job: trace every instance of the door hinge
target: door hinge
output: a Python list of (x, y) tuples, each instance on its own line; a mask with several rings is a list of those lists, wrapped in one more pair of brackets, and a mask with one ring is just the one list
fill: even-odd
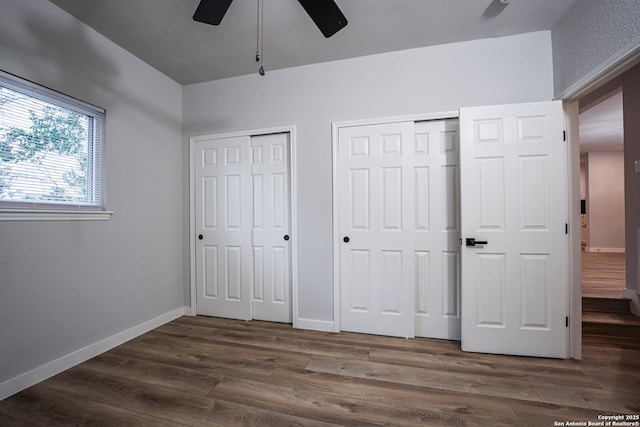
[(569, 326), (569, 318), (567, 315), (565, 318), (566, 322), (565, 322), (567, 329)]
[(566, 131), (563, 131), (563, 140), (565, 143), (567, 139), (566, 138)]
[(565, 234), (568, 235), (569, 233), (569, 228), (568, 223), (565, 223)]

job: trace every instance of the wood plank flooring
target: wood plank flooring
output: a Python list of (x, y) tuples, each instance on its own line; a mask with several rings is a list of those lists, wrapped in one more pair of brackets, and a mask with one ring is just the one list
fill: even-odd
[(622, 298), (622, 292), (626, 285), (625, 254), (621, 253), (586, 252), (582, 250), (582, 297)]
[(461, 352), (457, 342), (426, 339), (405, 339), (346, 333), (337, 334), (294, 329), (289, 325), (255, 321), (246, 322), (204, 317), (183, 317), (0, 402), (0, 426), (130, 425), (135, 426), (232, 426), (236, 425), (315, 426), (335, 425), (520, 426), (553, 426), (555, 421), (596, 421), (599, 414), (640, 414), (640, 341), (585, 337), (582, 361), (487, 355)]

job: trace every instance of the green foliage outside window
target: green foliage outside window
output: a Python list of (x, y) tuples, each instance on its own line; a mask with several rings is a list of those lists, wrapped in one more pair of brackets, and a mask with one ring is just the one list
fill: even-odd
[(2, 87), (0, 91), (0, 200), (73, 202), (82, 203), (91, 202), (88, 185), (88, 168), (90, 117), (68, 109), (48, 103)]

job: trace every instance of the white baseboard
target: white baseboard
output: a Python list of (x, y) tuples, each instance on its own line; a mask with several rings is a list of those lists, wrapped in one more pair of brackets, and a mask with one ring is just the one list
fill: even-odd
[(185, 307), (180, 307), (149, 320), (97, 342), (75, 351), (4, 382), (0, 384), (0, 401), (29, 387), (94, 357), (128, 341), (180, 317), (185, 314)]
[(613, 248), (593, 247), (586, 247), (585, 250), (587, 252), (596, 252), (617, 253), (625, 253), (626, 251), (624, 247), (622, 248)]
[(303, 329), (313, 330), (327, 332), (336, 332), (335, 327), (333, 321), (327, 321), (306, 319), (302, 319), (298, 318), (294, 323), (294, 328)]

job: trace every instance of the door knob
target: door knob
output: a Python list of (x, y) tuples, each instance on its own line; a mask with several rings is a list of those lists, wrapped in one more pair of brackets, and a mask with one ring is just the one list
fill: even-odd
[(290, 237), (289, 235), (284, 235), (284, 240), (287, 241), (291, 238)]
[(477, 240), (474, 238), (466, 238), (466, 246), (469, 247), (474, 247), (477, 245), (485, 245), (489, 243), (487, 241), (483, 241)]
[(198, 237), (199, 240), (202, 240), (203, 239), (203, 235), (201, 234), (199, 234)]
[(346, 236), (343, 238), (343, 242), (348, 243), (350, 240), (351, 239), (347, 236)]

